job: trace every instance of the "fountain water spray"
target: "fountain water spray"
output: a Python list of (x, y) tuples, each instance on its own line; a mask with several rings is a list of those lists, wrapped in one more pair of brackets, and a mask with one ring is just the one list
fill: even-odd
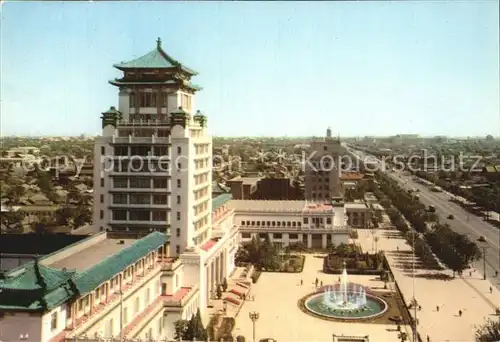
[(349, 284), (345, 260), (343, 264), (344, 268), (341, 276), (341, 280), (339, 286), (330, 286), (326, 288), (323, 297), (323, 302), (326, 306), (335, 310), (348, 310), (346, 311), (361, 309), (365, 308), (367, 304), (366, 293), (365, 289), (361, 285), (357, 287), (352, 283), (349, 289)]

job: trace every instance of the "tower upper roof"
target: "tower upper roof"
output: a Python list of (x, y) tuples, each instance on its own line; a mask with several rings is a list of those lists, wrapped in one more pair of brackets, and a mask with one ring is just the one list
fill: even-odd
[(197, 75), (197, 72), (183, 65), (179, 62), (170, 56), (162, 49), (161, 42), (160, 38), (158, 38), (156, 48), (148, 53), (140, 57), (127, 62), (123, 62), (113, 65), (118, 69), (122, 70), (131, 69), (143, 68), (144, 69), (161, 69), (176, 68), (180, 68), (187, 73), (191, 75)]

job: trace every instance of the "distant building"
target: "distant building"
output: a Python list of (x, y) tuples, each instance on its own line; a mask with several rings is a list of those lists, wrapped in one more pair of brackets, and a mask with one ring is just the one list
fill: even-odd
[(231, 190), (232, 198), (239, 200), (299, 200), (303, 199), (303, 194), (299, 184), (293, 184), (291, 179), (286, 177), (280, 178), (245, 177), (239, 177), (239, 176), (232, 179), (227, 182)]
[(331, 137), (331, 130), (329, 129), (325, 138), (313, 139), (310, 145), (310, 151), (303, 166), (305, 169), (305, 200), (322, 201), (342, 197), (343, 193), (339, 178), (340, 171), (339, 168), (341, 161), (342, 154), (344, 150), (339, 139), (335, 139)]
[(343, 202), (326, 203), (302, 201), (277, 201), (255, 200), (233, 200), (228, 203), (228, 207), (234, 210), (234, 221), (239, 227), (242, 241), (248, 241), (254, 237), (263, 238), (268, 237), (273, 242), (279, 242), (285, 246), (302, 243), (311, 248), (325, 248), (330, 244), (349, 243), (349, 230)]

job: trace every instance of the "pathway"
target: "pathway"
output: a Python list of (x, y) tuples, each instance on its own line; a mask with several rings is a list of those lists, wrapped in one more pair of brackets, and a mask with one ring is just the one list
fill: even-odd
[[(252, 293), (255, 297), (255, 301), (245, 302), (236, 319), (236, 326), (233, 332), (233, 336), (244, 335), (247, 341), (252, 341), (252, 324), (248, 314), (253, 311), (258, 312), (260, 316), (256, 324), (256, 341), (265, 338), (273, 338), (280, 342), (291, 342), (298, 341), (302, 342), (325, 341), (331, 342), (333, 333), (338, 335), (363, 336), (370, 335), (370, 341), (396, 342), (398, 340), (394, 325), (332, 322), (319, 319), (304, 313), (299, 309), (297, 303), (300, 298), (315, 290), (314, 282), (316, 277), (326, 285), (336, 282), (338, 275), (327, 275), (322, 272), (323, 258), (307, 254), (303, 273), (263, 273), (258, 281), (252, 288)], [(362, 276), (350, 275), (349, 279), (354, 282), (369, 286), (383, 287), (383, 283), (372, 276)], [(305, 284), (300, 285), (301, 278)]]
[[(396, 281), (407, 304), (413, 297), (413, 290), (418, 303), (422, 306), (422, 310), (417, 312), (419, 323), (418, 330), (423, 340), (429, 335), (432, 342), (445, 341), (472, 341), (477, 325), (483, 324), (486, 318), (493, 318), (495, 306), (500, 306), (500, 291), (493, 287), (493, 294), (488, 290), (492, 285), (489, 280), (482, 280), (482, 275), (474, 270), (470, 276), (467, 270), (462, 278), (458, 277), (448, 281), (427, 279), (423, 274), (438, 273), (452, 275), (451, 270), (435, 271), (417, 270), (415, 280), (411, 273), (411, 266), (405, 270), (401, 264), (401, 255), (405, 252), (411, 252), (411, 248), (397, 230), (378, 230), (376, 235), (379, 239), (377, 244), (378, 250), (384, 250)], [(365, 251), (372, 251), (372, 232), (358, 230), (359, 238), (356, 242), (360, 244)], [(458, 316), (458, 310), (463, 310), (463, 317)], [(440, 308), (438, 312), (436, 308), (438, 304)], [(408, 263), (411, 265), (411, 255)], [(395, 235), (399, 237), (387, 238)]]

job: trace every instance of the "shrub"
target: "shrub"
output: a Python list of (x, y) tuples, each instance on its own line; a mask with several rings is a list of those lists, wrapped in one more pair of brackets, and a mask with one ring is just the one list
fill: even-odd
[(235, 325), (235, 319), (232, 317), (224, 317), (219, 330), (219, 339), (223, 339), (225, 341), (233, 341), (233, 337), (232, 337), (231, 333)]
[(358, 261), (356, 266), (358, 267), (356, 268), (364, 269), (368, 268), (367, 263), (364, 261)]
[(354, 239), (358, 239), (359, 237), (357, 230), (351, 230), (350, 235), (351, 238)]
[(220, 314), (217, 313), (212, 316), (211, 317), (207, 325), (207, 328), (206, 328), (208, 336), (210, 341), (212, 341), (216, 339), (215, 332), (215, 328), (218, 324), (219, 321), (221, 317)]
[(261, 272), (260, 271), (256, 271), (252, 274), (251, 278), (253, 283), (256, 283), (258, 280), (261, 274)]

